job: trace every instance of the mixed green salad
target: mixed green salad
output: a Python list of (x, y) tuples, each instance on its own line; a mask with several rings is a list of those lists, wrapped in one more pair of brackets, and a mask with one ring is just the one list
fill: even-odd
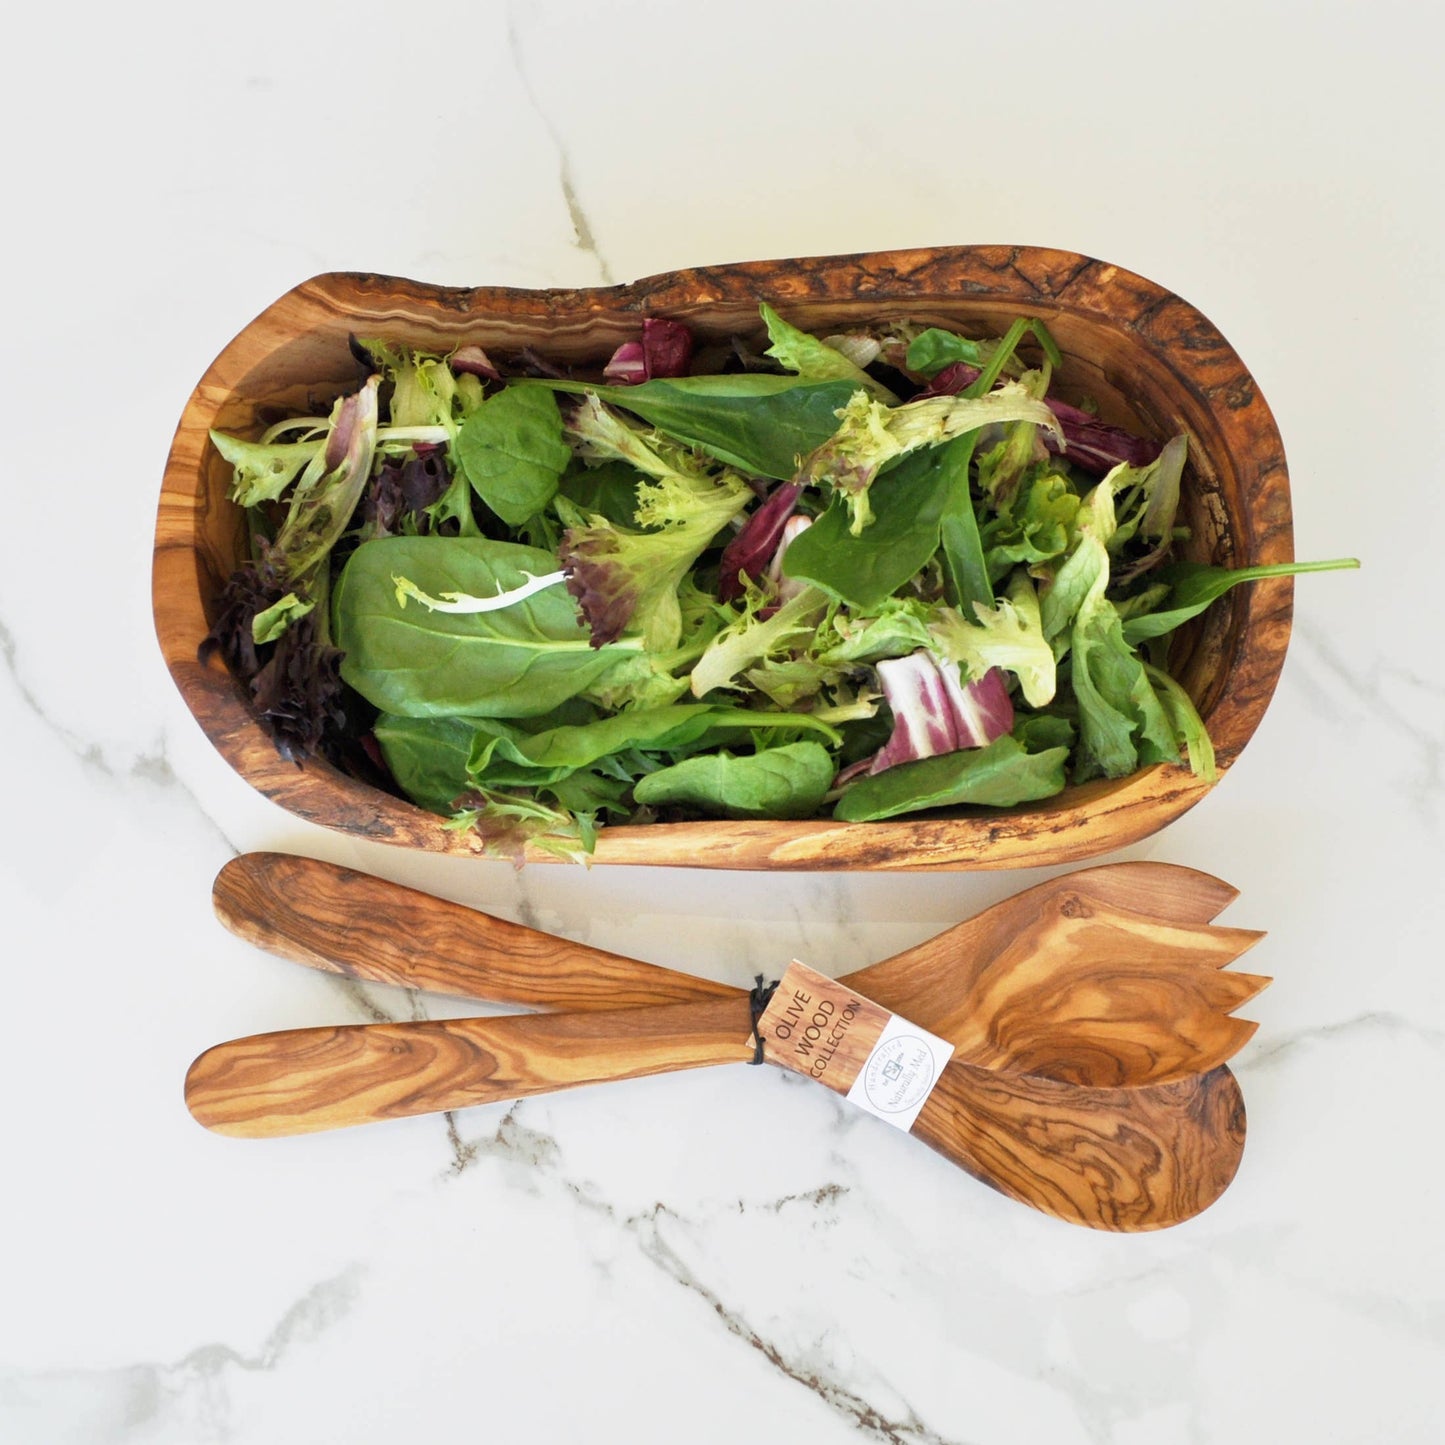
[(317, 755), (477, 832), (486, 850), (519, 859), (527, 845), (585, 858), (601, 825), (705, 817), (868, 821), (965, 804), (1001, 807), (1048, 797), (1070, 783), (1178, 761), (1211, 778), (1215, 758), (1198, 712), (1167, 666), (1171, 634), (1234, 585), (1263, 577), (1358, 564), (1348, 561), (1224, 569), (1178, 560), (1186, 437), (1158, 446), (1049, 395), (1060, 354), (1043, 323), (1020, 319), (1001, 337), (981, 339), (900, 322), (818, 337), (762, 306), (770, 345), (760, 354), (741, 340), (700, 349), (686, 325), (654, 317), (601, 368), (564, 369), (533, 353), (494, 357), (471, 345), (441, 357), (370, 339), (352, 343), (365, 380), (323, 416), (282, 417), (256, 441), (212, 433), (251, 525), (252, 558), (231, 577), (203, 652), (223, 655), (285, 758)]

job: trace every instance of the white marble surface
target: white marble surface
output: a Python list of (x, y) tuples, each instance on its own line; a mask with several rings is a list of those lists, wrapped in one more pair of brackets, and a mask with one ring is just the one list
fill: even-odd
[[(1438, 37), (1427, 5), (1155, 5), (567, 4), (261, 4), (31, 9), (7, 65), (4, 526), (0, 533), (0, 909), (6, 976), (0, 1290), (0, 1439), (18, 1445), (268, 1445), (466, 1438), (666, 1444), (679, 1440), (1104, 1445), (1439, 1441), (1445, 1428), (1445, 1268), (1440, 1250), (1445, 689), (1440, 664), (1442, 294)], [(191, 1056), (222, 1037), (411, 1007), (380, 989), (362, 996), (236, 942), (210, 918), (210, 879), (235, 851), (262, 846), (326, 855), (618, 950), (735, 980), (796, 953), (841, 970), (922, 939), (1035, 875), (836, 878), (535, 869), (406, 856), (307, 828), (247, 790), (205, 743), (165, 676), (150, 628), (147, 563), (159, 473), (184, 397), (213, 354), (258, 310), (311, 272), (356, 267), (448, 283), (591, 284), (697, 262), (1000, 239), (1070, 247), (1141, 271), (1198, 304), (1242, 352), (1276, 413), (1290, 457), (1300, 555), (1359, 554), (1365, 571), (1303, 580), (1289, 665), (1265, 725), (1214, 797), (1133, 854), (1214, 870), (1244, 890), (1225, 920), (1271, 931), (1249, 964), (1279, 981), (1255, 1006), (1262, 1030), (1240, 1059), (1251, 1141), (1234, 1187), (1199, 1220), (1153, 1237), (1094, 1236), (1011, 1205), (896, 1133), (771, 1070), (718, 1070), (304, 1140), (250, 1145), (207, 1135), (185, 1115), (179, 1085)]]

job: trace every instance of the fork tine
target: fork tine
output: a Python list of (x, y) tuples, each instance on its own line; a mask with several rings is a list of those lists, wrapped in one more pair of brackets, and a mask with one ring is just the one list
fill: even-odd
[(1215, 876), (1181, 865), (1144, 861), (1102, 865), (1067, 875), (1066, 883), (1125, 910), (1163, 921), (1208, 924), (1238, 897), (1239, 890)]
[(1128, 921), (1124, 926), (1126, 932), (1141, 939), (1147, 947), (1141, 956), (1149, 959), (1149, 966), (1157, 966), (1167, 962), (1191, 963), (1217, 969), (1225, 967), (1241, 956), (1266, 936), (1265, 931), (1209, 925), (1174, 924), (1150, 919)]
[(1259, 994), (1273, 982), (1272, 977), (1232, 971), (1219, 973), (1218, 978), (1228, 986), (1230, 1001), (1227, 1011), (1232, 1012)]
[[(1156, 973), (1154, 977), (1162, 983), (1167, 973), (1173, 985), (1172, 995), (1176, 1000), (1175, 1009), (1184, 1009), (1200, 1018), (1212, 1014), (1222, 1016), (1230, 1014), (1261, 992), (1272, 980), (1264, 976), (1226, 971), (1190, 969), (1186, 971), (1170, 969)], [(1183, 1016), (1176, 1016), (1176, 1022), (1183, 1025)]]
[(1214, 926), (1209, 931), (1222, 943), (1230, 949), (1229, 956), (1218, 966), (1222, 967), (1252, 949), (1256, 944), (1267, 936), (1266, 931), (1262, 930)]

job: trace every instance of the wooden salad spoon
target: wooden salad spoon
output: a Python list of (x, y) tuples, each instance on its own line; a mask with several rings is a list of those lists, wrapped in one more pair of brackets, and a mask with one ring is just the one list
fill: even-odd
[[(1207, 1071), (1225, 1062), (1253, 1035), (1256, 1025), (1229, 1015), (1268, 983), (1268, 978), (1222, 969), (1263, 935), (1251, 930), (1207, 926), (1237, 893), (1220, 879), (1176, 865), (1134, 861), (1093, 867), (1038, 884), (926, 942), (842, 978), (849, 987), (951, 1041), (957, 1061), (1095, 1087), (1118, 1088), (1160, 1084)], [(256, 852), (227, 862), (214, 882), (213, 902), (220, 921), (241, 937), (293, 960), (364, 980), (571, 1012), (738, 998), (729, 986), (548, 935), (339, 865), (281, 854)]]
[[(207, 1051), (193, 1064), (186, 1083), (187, 1101), (196, 1119), (215, 1131), (241, 1137), (276, 1137), (459, 1108), (599, 1082), (752, 1059), (750, 1001), (742, 994), (733, 998), (620, 1010), (315, 1028), (238, 1040)], [(1198, 1214), (1224, 1191), (1238, 1168), (1245, 1138), (1244, 1100), (1227, 1067), (1164, 1084), (1123, 1089), (1094, 1088), (949, 1062), (910, 1132), (981, 1181), (1022, 1203), (1067, 1222), (1108, 1230), (1141, 1231), (1166, 1227)]]

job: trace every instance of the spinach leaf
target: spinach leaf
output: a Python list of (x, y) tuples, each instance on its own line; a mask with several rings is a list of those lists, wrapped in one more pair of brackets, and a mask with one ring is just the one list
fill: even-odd
[(1166, 570), (1163, 577), (1172, 587), (1167, 610), (1130, 617), (1124, 626), (1124, 637), (1131, 643), (1166, 634), (1201, 613), (1215, 600), (1237, 584), (1274, 577), (1359, 567), (1357, 559), (1335, 559), (1330, 561), (1261, 565), (1232, 569), (1193, 563), (1179, 563)]
[(567, 391), (586, 391), (637, 415), (657, 429), (747, 473), (783, 480), (793, 478), (800, 459), (818, 448), (839, 429), (838, 412), (858, 388), (848, 381), (813, 381), (761, 372), (658, 379), (631, 386), (594, 386), (573, 382), (515, 382), (516, 389), (550, 388)]
[(908, 346), (905, 361), (909, 369), (931, 377), (953, 364), (962, 362), (975, 366), (982, 366), (983, 354), (979, 343), (940, 328), (929, 328), (918, 335)]
[(631, 710), (579, 726), (562, 726), (527, 736), (481, 724), (475, 737), (468, 771), (489, 786), (536, 786), (552, 783), (576, 771), (630, 750), (642, 753), (672, 753), (736, 732), (766, 731), (780, 728), (817, 730), (836, 742), (838, 733), (807, 715), (693, 704), (678, 704)]
[(707, 814), (731, 818), (803, 818), (817, 811), (832, 783), (836, 768), (827, 750), (816, 742), (792, 743), (745, 756), (715, 753), (689, 758), (638, 780), (634, 793), (639, 804), (687, 806)]
[(372, 729), (392, 776), (409, 798), (431, 811), (445, 815), (453, 814), (468, 786), (468, 764), (475, 732), (474, 720), (463, 717), (410, 718), (383, 713)]
[(926, 565), (938, 547), (941, 519), (956, 477), (948, 462), (954, 442), (945, 446), (916, 451), (880, 474), (870, 491), (874, 521), (859, 535), (852, 534), (847, 499), (837, 496), (827, 510), (789, 545), (782, 565), (786, 576), (808, 580), (865, 613), (874, 612)]
[[(560, 478), (558, 494), (589, 515), (599, 515), (615, 526), (634, 529), (638, 526), (636, 518), (639, 486), (648, 480), (633, 467), (622, 461), (609, 461), (591, 467), (576, 461)], [(586, 526), (586, 517), (573, 517), (571, 513), (561, 518), (566, 526)]]
[(834, 817), (847, 821), (874, 821), (917, 811), (968, 804), (1005, 807), (1050, 796), (1063, 789), (1066, 747), (1054, 747), (1030, 754), (1013, 736), (1005, 734), (983, 748), (967, 749), (905, 763), (855, 781), (846, 788), (834, 809)]
[(571, 450), (563, 439), (561, 417), (553, 393), (539, 387), (510, 386), (480, 404), (458, 431), (455, 443), (456, 458), (474, 489), (488, 507), (510, 527), (519, 527), (544, 508), (557, 490), (558, 480), (571, 460)]
[(559, 584), (497, 611), (476, 613), (434, 611), (398, 600), (396, 579), (403, 576), (432, 597), (451, 592), (490, 597), (555, 569), (555, 557), (534, 549), (484, 538), (386, 537), (361, 544), (350, 558), (337, 585), (333, 618), (335, 640), (345, 653), (340, 672), (347, 683), (381, 711), (415, 717), (455, 714), (491, 717), (528, 717), (545, 713), (591, 686), (636, 649), (625, 644), (594, 649), (569, 594)]
[(947, 479), (946, 499), (940, 526), (945, 578), (950, 599), (966, 619), (974, 621), (973, 603), (992, 608), (994, 595), (985, 560), (969, 482), (969, 470), (978, 433), (970, 432), (956, 438), (941, 449), (941, 465)]
[(555, 800), (560, 807), (579, 815), (595, 815), (603, 811), (624, 817), (632, 810), (625, 800), (631, 786), (630, 780), (611, 776), (597, 769), (582, 769), (548, 786), (543, 790)]

